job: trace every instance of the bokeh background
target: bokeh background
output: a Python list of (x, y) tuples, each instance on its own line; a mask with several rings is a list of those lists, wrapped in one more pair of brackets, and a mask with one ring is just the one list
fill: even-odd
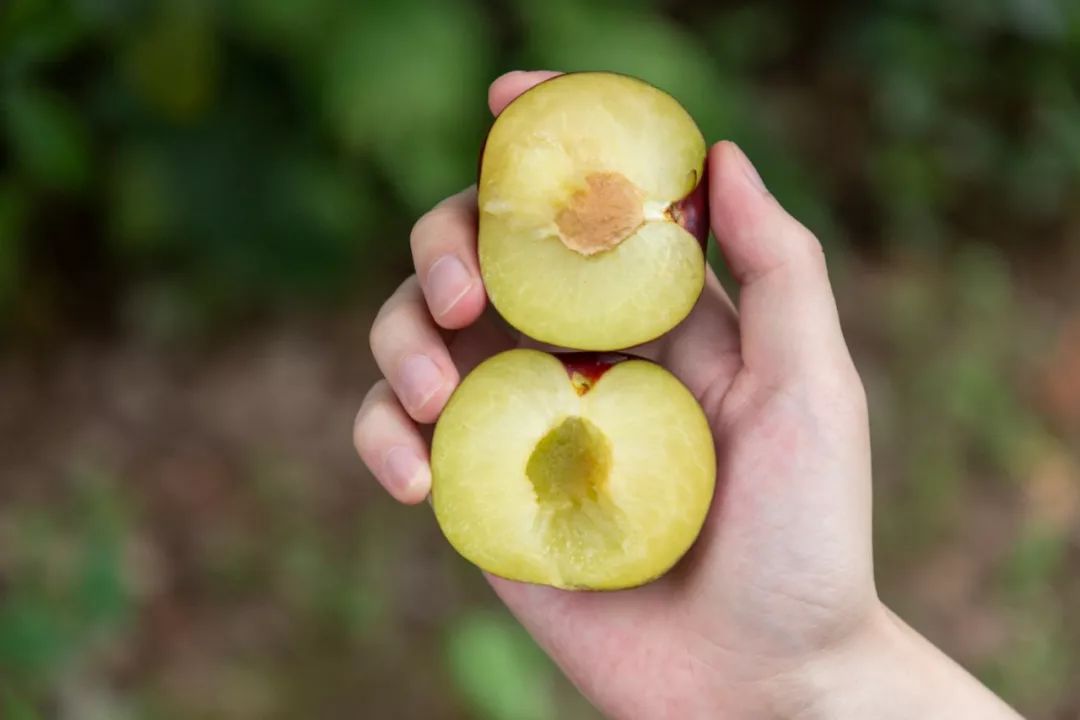
[(710, 139), (733, 138), (747, 149), (773, 192), (823, 238), (846, 331), (870, 395), (875, 454), (877, 562), (881, 594), (897, 611), (1032, 718), (1080, 718), (1080, 181), (1080, 5), (1070, 0), (890, 0), (876, 3), (511, 0), (1, 0), (0, 5), (0, 717), (97, 719), (398, 718), (509, 720), (596, 718), (499, 606), (480, 578), (442, 540), (427, 508), (395, 508), (354, 459), (351, 419), (375, 372), (365, 344), (379, 300), (409, 273), (407, 230), (431, 203), (471, 182), (486, 125), (485, 86), (510, 68), (612, 69), (645, 77), (683, 100)]

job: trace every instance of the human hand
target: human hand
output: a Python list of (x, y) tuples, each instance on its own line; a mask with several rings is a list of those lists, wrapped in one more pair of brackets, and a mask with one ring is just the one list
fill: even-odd
[[(569, 592), (488, 576), (495, 591), (585, 695), (604, 712), (616, 718), (777, 717), (933, 717), (936, 710), (947, 716), (1013, 717), (1010, 710), (891, 616), (877, 599), (872, 567), (870, 451), (865, 395), (842, 336), (821, 247), (816, 238), (779, 206), (741, 150), (729, 141), (713, 146), (708, 159), (711, 226), (723, 256), (739, 286), (738, 311), (710, 269), (703, 294), (689, 317), (665, 337), (631, 351), (667, 366), (694, 393), (708, 417), (717, 446), (717, 490), (703, 531), (689, 554), (668, 575), (642, 588), (612, 593)], [(385, 378), (368, 393), (355, 424), (356, 449), (379, 481), (399, 502), (420, 503), (431, 488), (427, 446), (420, 426), (434, 422), (462, 375), (489, 355), (530, 341), (509, 335), (488, 311), (476, 255), (476, 197), (469, 189), (444, 201), (417, 222), (410, 237), (416, 271), (383, 306), (370, 332), (373, 354)], [(493, 82), (488, 100), (495, 115), (517, 95), (554, 73), (510, 73)]]

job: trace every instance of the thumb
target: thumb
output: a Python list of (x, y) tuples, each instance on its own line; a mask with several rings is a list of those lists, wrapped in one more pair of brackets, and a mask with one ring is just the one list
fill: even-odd
[(772, 385), (804, 375), (815, 378), (830, 377), (852, 365), (843, 337), (821, 245), (812, 233), (787, 213), (768, 191), (749, 159), (734, 143), (724, 141), (710, 150), (710, 222), (720, 250), (740, 286), (739, 305), (743, 366)]

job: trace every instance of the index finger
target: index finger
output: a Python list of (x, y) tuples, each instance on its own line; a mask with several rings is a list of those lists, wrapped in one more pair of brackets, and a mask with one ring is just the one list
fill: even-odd
[(500, 114), (504, 108), (521, 94), (542, 82), (562, 74), (557, 71), (511, 71), (500, 76), (490, 85), (488, 101), (493, 116)]
[(446, 329), (460, 329), (473, 323), (482, 313), (486, 300), (481, 279), (476, 249), (477, 210), (475, 188), (470, 188), (442, 201), (418, 220), (411, 231), (410, 241), (415, 269), (429, 312), (437, 324)]
[[(459, 329), (474, 323), (482, 312), (486, 301), (479, 270), (476, 248), (476, 193), (473, 187), (443, 201), (416, 222), (410, 236), (414, 264), (429, 311), (438, 325), (446, 329)], [(496, 115), (518, 95), (542, 81), (559, 74), (547, 71), (529, 72), (518, 71), (502, 75), (493, 82), (489, 91), (489, 106)]]

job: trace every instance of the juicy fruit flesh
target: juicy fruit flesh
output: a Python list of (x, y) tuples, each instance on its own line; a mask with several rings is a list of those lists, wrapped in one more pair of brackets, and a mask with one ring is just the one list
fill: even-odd
[(635, 586), (663, 574), (687, 550), (701, 528), (713, 492), (715, 459), (709, 427), (695, 399), (676, 379), (660, 367), (642, 360), (621, 361), (600, 375), (582, 395), (571, 382), (572, 373), (554, 356), (534, 350), (513, 350), (485, 361), (462, 382), (439, 419), (432, 444), (433, 503), (438, 521), (450, 543), (464, 556), (484, 569), (507, 578), (565, 587), (608, 589)]
[(526, 334), (544, 342), (588, 350), (618, 349), (650, 340), (669, 330), (689, 313), (704, 284), (705, 259), (696, 215), (688, 233), (680, 204), (698, 188), (704, 173), (705, 142), (693, 121), (673, 98), (636, 79), (602, 73), (582, 73), (558, 77), (536, 86), (511, 103), (496, 120), (485, 144), (479, 186), (479, 251), (481, 268), (491, 301), (507, 321)]
[(672, 223), (646, 223), (633, 235), (609, 251), (585, 258), (565, 247), (558, 239), (532, 246), (516, 242), (513, 235), (486, 235), (482, 228), (480, 254), (486, 289), (495, 307), (508, 322), (527, 335), (542, 342), (585, 350), (621, 349), (652, 340), (673, 327), (690, 312), (704, 284), (704, 256), (696, 240)]

